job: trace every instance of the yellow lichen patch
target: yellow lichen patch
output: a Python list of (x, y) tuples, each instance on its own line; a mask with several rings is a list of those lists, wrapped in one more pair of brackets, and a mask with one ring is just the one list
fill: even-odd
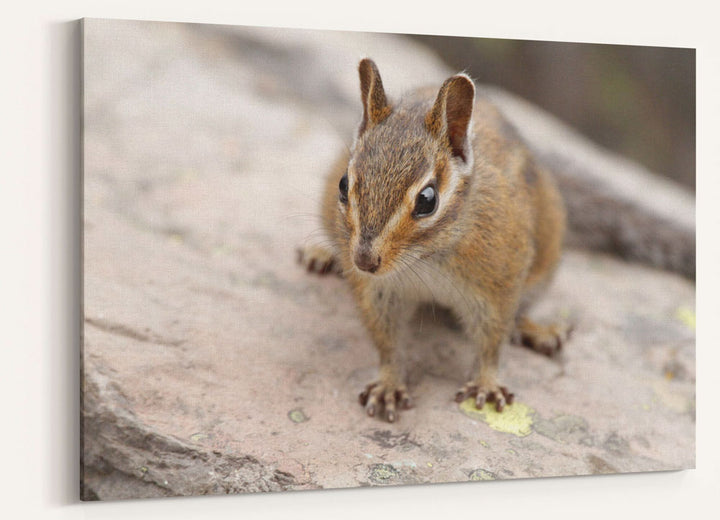
[(469, 478), (472, 481), (486, 481), (497, 480), (494, 474), (490, 472), (483, 469), (476, 469), (470, 473)]
[(526, 405), (516, 402), (511, 405), (507, 405), (502, 412), (497, 412), (493, 403), (486, 403), (483, 408), (479, 410), (475, 408), (475, 400), (472, 398), (468, 398), (459, 405), (462, 412), (466, 415), (474, 419), (483, 421), (491, 428), (497, 431), (508, 433), (521, 437), (529, 435), (532, 431), (532, 426), (533, 422), (532, 417), (535, 411)]
[(680, 306), (676, 311), (676, 318), (688, 327), (694, 331), (696, 328), (696, 315), (694, 310), (690, 308), (685, 306)]
[(208, 439), (208, 435), (204, 433), (195, 433), (190, 436), (190, 440), (197, 443), (201, 442), (207, 439)]

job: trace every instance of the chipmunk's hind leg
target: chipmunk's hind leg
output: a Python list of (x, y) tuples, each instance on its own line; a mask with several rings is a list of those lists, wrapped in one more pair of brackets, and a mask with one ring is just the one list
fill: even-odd
[(511, 336), (511, 341), (516, 344), (524, 346), (549, 357), (556, 355), (561, 349), (569, 337), (571, 332), (571, 326), (560, 324), (547, 325), (537, 323), (524, 316), (520, 316), (516, 321), (515, 328)]
[(540, 273), (531, 273), (527, 283), (516, 314), (515, 324), (510, 336), (511, 343), (529, 348), (538, 353), (551, 357), (559, 353), (568, 339), (572, 330), (572, 326), (561, 321), (557, 323), (550, 324), (538, 323), (528, 317), (529, 311), (532, 307), (545, 292), (550, 281), (551, 275)]
[(331, 249), (320, 245), (311, 244), (297, 249), (297, 262), (306, 268), (308, 272), (312, 272), (323, 275), (331, 273), (342, 277), (342, 269), (339, 261)]

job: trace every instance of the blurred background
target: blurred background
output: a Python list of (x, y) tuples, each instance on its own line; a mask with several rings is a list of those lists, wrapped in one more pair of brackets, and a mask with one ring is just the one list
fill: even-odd
[(596, 142), (644, 165), (653, 171), (664, 175), (695, 191), (695, 49), (630, 46), (417, 35), (413, 39), (430, 47), (452, 68), (465, 71), (480, 83), (494, 84), (529, 100), (552, 113)]

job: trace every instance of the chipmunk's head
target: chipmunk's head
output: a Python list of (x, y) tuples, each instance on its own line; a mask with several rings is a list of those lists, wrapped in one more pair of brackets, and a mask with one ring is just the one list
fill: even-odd
[(410, 96), (396, 104), (391, 104), (386, 97), (377, 67), (371, 59), (363, 59), (359, 65), (359, 69), (363, 115), (347, 169), (338, 186), (338, 202), (341, 218), (349, 239), (349, 251), (355, 269), (378, 276), (405, 267), (439, 250), (458, 233), (455, 225), (469, 189), (473, 158), (470, 132), (475, 90), (473, 82), (464, 74), (454, 76), (445, 81), (435, 98), (417, 95)]

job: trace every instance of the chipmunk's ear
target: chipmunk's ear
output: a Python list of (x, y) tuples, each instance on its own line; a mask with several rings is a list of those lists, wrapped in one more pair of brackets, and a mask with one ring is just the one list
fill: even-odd
[(361, 60), (358, 67), (360, 80), (361, 94), (363, 106), (363, 117), (358, 134), (362, 134), (368, 128), (383, 121), (391, 112), (391, 108), (387, 101), (382, 82), (377, 66), (371, 59), (367, 58)]
[(466, 74), (460, 74), (447, 79), (440, 89), (433, 107), (426, 116), (425, 122), (428, 129), (436, 138), (446, 138), (453, 156), (462, 158), (466, 163), (470, 152), (468, 135), (469, 135), (475, 92), (475, 87), (471, 79)]

